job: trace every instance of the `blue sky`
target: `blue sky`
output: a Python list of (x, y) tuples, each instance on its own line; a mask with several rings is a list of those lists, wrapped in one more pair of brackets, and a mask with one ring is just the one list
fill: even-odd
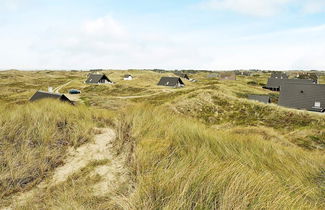
[(325, 0), (173, 0), (68, 0), (0, 0), (0, 69), (70, 69), (113, 68), (117, 69), (140, 68), (189, 69), (208, 69), (212, 70), (249, 69), (253, 68), (266, 69), (325, 69)]

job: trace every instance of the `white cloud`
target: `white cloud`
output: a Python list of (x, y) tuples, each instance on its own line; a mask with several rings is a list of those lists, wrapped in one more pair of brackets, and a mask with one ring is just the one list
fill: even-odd
[(273, 16), (279, 14), (287, 9), (292, 8), (298, 9), (298, 12), (315, 13), (321, 12), (325, 11), (325, 0), (204, 0), (200, 5), (201, 8), (216, 10), (232, 11), (247, 15), (254, 16)]
[(221, 10), (229, 10), (249, 15), (258, 16), (271, 16), (277, 14), (282, 8), (284, 6), (288, 3), (292, 1), (293, 0), (210, 0), (203, 2), (201, 6), (204, 8), (210, 9)]
[(70, 27), (56, 28), (55, 33), (25, 33), (12, 35), (5, 33), (0, 33), (0, 68), (5, 69), (11, 68), (28, 69), (78, 69), (101, 68), (119, 68), (123, 69), (134, 68), (199, 69), (231, 69), (248, 68), (275, 69), (325, 69), (325, 64), (322, 57), (325, 53), (325, 25), (295, 29), (244, 37), (237, 36), (230, 38), (219, 35), (218, 31), (188, 31), (187, 33), (167, 30), (158, 32), (155, 28), (148, 28), (138, 25), (136, 31), (132, 30), (123, 23), (110, 16), (85, 21)]
[(121, 24), (110, 16), (107, 16), (93, 20), (90, 20), (85, 22), (82, 27), (84, 32), (88, 34), (89, 35), (99, 36), (100, 35), (104, 36), (108, 36), (116, 38), (122, 38), (127, 36), (127, 31), (123, 28)]
[(303, 11), (307, 13), (315, 13), (324, 12), (325, 10), (325, 1), (323, 0), (311, 0), (307, 1), (304, 1), (303, 7)]
[(0, 8), (3, 8), (9, 10), (17, 10), (21, 5), (26, 3), (26, 0), (0, 0)]

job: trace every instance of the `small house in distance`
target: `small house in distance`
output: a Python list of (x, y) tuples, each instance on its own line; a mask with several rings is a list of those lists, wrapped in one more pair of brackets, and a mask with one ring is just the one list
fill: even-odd
[(217, 78), (218, 76), (218, 74), (211, 74), (207, 75), (207, 78)]
[(236, 74), (233, 72), (224, 72), (220, 73), (219, 78), (220, 76), (220, 80), (236, 80)]
[(88, 71), (93, 72), (100, 72), (104, 70), (102, 69), (91, 69)]
[(68, 102), (72, 104), (73, 104), (73, 102), (63, 94), (54, 93), (50, 92), (41, 91), (37, 91), (30, 99), (31, 102), (43, 99), (54, 99), (59, 100), (64, 102)]
[(298, 79), (308, 79), (313, 80), (316, 85), (318, 82), (318, 77), (316, 73), (298, 73), (297, 76)]
[(289, 78), (287, 74), (284, 72), (278, 71), (274, 71), (276, 72), (272, 72), (271, 77), (271, 78), (276, 79), (288, 79)]
[(325, 110), (325, 85), (315, 84), (299, 84), (289, 83), (291, 84), (286, 84), (281, 87), (281, 90), (278, 104), (281, 106), (292, 108), (305, 110), (317, 112), (324, 112)]
[(189, 75), (184, 73), (178, 72), (176, 72), (175, 75), (181, 78), (183, 78), (187, 80), (190, 80), (189, 76), (187, 76)]
[(244, 71), (236, 70), (235, 73), (236, 75), (241, 76), (251, 76), (251, 72), (246, 70), (247, 71), (242, 70)]
[(270, 96), (266, 95), (260, 95), (252, 94), (248, 96), (249, 101), (250, 100), (253, 100), (261, 102), (267, 104), (271, 103), (271, 101)]
[(112, 84), (113, 82), (104, 74), (89, 74), (87, 80), (86, 79), (85, 83), (90, 84)]
[(133, 76), (129, 74), (125, 74), (127, 75), (124, 75), (123, 80), (133, 80)]
[(314, 82), (313, 80), (301, 79), (285, 79), (269, 78), (266, 86), (262, 88), (274, 91), (280, 91), (282, 85), (290, 83), (303, 84), (314, 84)]
[(162, 86), (175, 87), (175, 88), (180, 87), (184, 87), (185, 85), (183, 81), (178, 77), (162, 77), (159, 82), (158, 85), (158, 86)]

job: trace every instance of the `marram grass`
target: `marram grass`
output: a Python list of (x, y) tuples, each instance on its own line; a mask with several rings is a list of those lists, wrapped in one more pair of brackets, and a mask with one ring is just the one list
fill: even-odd
[(92, 129), (98, 125), (102, 125), (109, 122), (108, 118), (105, 119), (105, 112), (100, 112), (100, 117), (97, 112), (89, 110), (86, 106), (74, 106), (53, 100), (43, 100), (39, 102), (22, 105), (16, 105), (12, 107), (6, 106), (0, 106), (1, 115), (0, 120), (0, 202), (7, 197), (16, 192), (26, 190), (34, 186), (51, 173), (52, 170), (62, 164), (68, 147), (77, 147), (86, 142), (92, 139), (93, 135)]
[(324, 188), (324, 166), (325, 160), (324, 156), (317, 152), (307, 152), (294, 145), (290, 147), (275, 142), (265, 141), (264, 136), (256, 134), (248, 135), (241, 135), (230, 130), (217, 130), (208, 128), (192, 119), (181, 118), (173, 113), (161, 108), (156, 108), (149, 106), (140, 106), (122, 117), (119, 126), (119, 139), (118, 143), (119, 148), (129, 152), (130, 156), (130, 166), (133, 171), (137, 184), (134, 192), (129, 198), (130, 208), (141, 209), (323, 209), (325, 205)]

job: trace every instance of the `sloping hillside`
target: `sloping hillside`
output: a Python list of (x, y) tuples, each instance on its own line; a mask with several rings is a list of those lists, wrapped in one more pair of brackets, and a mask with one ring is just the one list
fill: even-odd
[[(0, 207), (10, 206), (14, 209), (247, 209), (325, 209), (325, 154), (325, 115), (284, 108), (273, 104), (263, 104), (245, 99), (248, 94), (261, 94), (270, 95), (275, 102), (279, 94), (261, 88), (270, 74), (258, 73), (251, 76), (239, 76), (236, 81), (220, 81), (216, 78), (207, 78), (208, 72), (201, 72), (191, 75), (197, 82), (185, 81), (186, 87), (178, 89), (157, 86), (158, 79), (163, 76), (173, 76), (173, 72), (129, 71), (102, 71), (116, 84), (110, 85), (91, 85), (83, 84), (88, 72), (61, 72), (55, 71), (25, 72), (9, 71), (0, 73), (0, 86), (3, 90), (0, 94), (0, 110), (2, 114), (0, 118)], [(76, 106), (49, 100), (32, 103), (28, 102), (29, 97), (37, 90), (60, 86), (71, 81), (60, 90), (62, 94), (73, 88), (81, 90), (80, 100)], [(123, 81), (122, 76), (127, 73), (134, 75), (134, 81)], [(61, 182), (53, 182), (54, 177), (60, 177)], [(12, 80), (19, 74), (19, 83)], [(115, 134), (109, 135), (104, 131), (110, 131)], [(58, 171), (68, 172), (57, 175)]]

